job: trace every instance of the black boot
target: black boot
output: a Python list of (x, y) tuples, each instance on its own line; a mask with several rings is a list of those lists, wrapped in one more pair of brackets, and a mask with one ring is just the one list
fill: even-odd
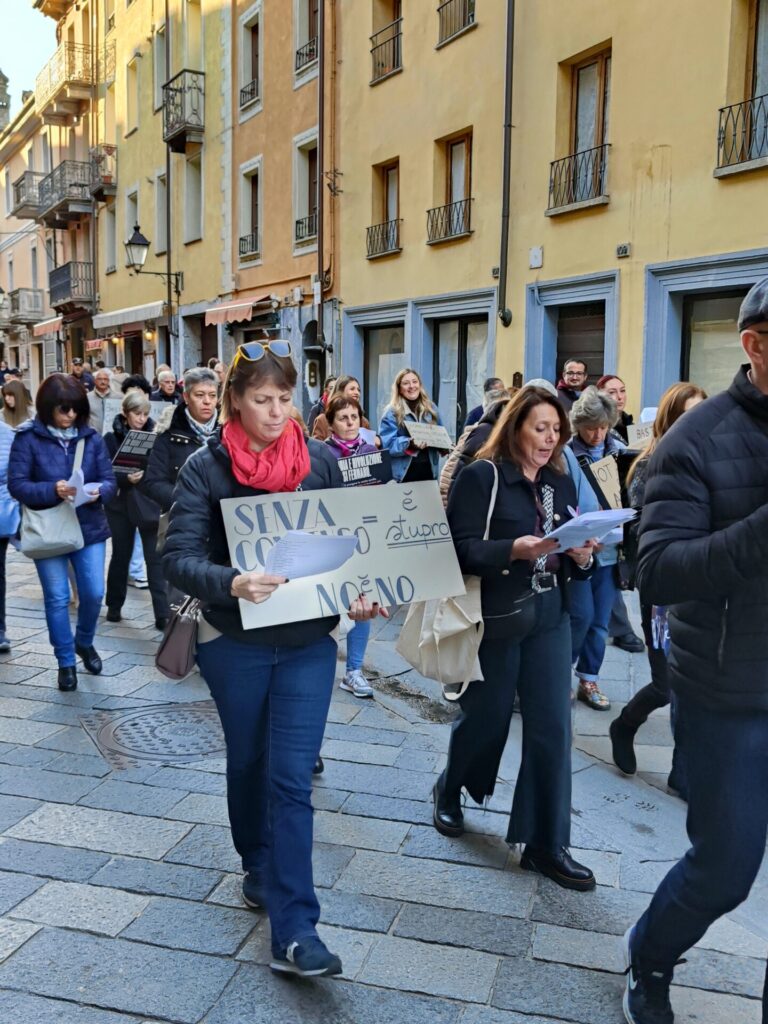
[(60, 667), (58, 671), (58, 688), (63, 691), (74, 691), (77, 687), (77, 675), (75, 666), (69, 666), (67, 667)]
[(636, 728), (626, 723), (621, 714), (610, 723), (609, 731), (612, 747), (612, 756), (615, 764), (624, 774), (630, 776), (635, 774), (637, 770), (636, 758), (633, 744)]
[(318, 756), (312, 770), (312, 775), (317, 776), (323, 774), (324, 770), (324, 763), (322, 757)]
[(76, 653), (81, 658), (86, 669), (92, 674), (97, 675), (102, 672), (103, 665), (101, 659), (93, 646), (87, 647), (83, 647), (76, 644)]
[(448, 837), (458, 837), (464, 833), (464, 823), (460, 792), (450, 795), (445, 793), (443, 786), (443, 778), (442, 774), (435, 784), (433, 791), (434, 808), (433, 815), (433, 823), (438, 832)]
[(520, 867), (524, 870), (537, 872), (549, 878), (565, 888), (581, 891), (587, 891), (595, 888), (596, 882), (592, 871), (574, 860), (567, 849), (563, 848), (552, 854), (526, 845), (521, 858)]
[(117, 623), (122, 621), (121, 609), (116, 607), (108, 607), (106, 615), (106, 619), (108, 622)]

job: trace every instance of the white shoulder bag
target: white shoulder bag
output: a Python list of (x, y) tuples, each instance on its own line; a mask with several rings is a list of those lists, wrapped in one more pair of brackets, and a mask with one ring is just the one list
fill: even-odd
[[(32, 559), (43, 559), (68, 554), (83, 548), (84, 542), (82, 532), (74, 504), (66, 499), (52, 507), (44, 509), (33, 509), (23, 506), (22, 511), (20, 538), (20, 547), (23, 554)], [(81, 468), (85, 443), (85, 438), (77, 442), (74, 464), (74, 471)]]

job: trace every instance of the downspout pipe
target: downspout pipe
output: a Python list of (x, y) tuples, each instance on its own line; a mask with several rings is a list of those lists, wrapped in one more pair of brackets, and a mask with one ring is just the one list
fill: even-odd
[(323, 291), (325, 276), (324, 260), (325, 156), (325, 0), (319, 0), (318, 19), (318, 133), (317, 156), (317, 271), (319, 282), (319, 297), (317, 305), (317, 344), (325, 349), (324, 327), (323, 323), (324, 313)]
[(515, 11), (515, 0), (508, 0), (507, 15), (503, 142), (503, 172), (501, 218), (501, 233), (499, 271), (498, 307), (497, 314), (500, 321), (505, 328), (510, 326), (512, 319), (512, 312), (507, 306), (507, 290), (510, 202), (512, 120), (514, 61)]
[[(169, 363), (177, 367), (177, 374), (182, 370), (181, 355), (179, 348), (179, 330), (174, 330), (174, 322), (172, 277), (172, 205), (174, 201), (171, 179), (172, 165), (170, 143), (166, 143), (165, 166), (165, 185), (166, 207), (165, 211), (166, 249), (166, 286), (167, 324), (166, 336), (168, 341), (166, 357)], [(171, 65), (172, 56), (171, 43), (169, 0), (165, 0), (164, 9), (165, 24), (164, 37), (166, 82), (173, 77)], [(166, 93), (163, 89), (163, 119), (165, 115)], [(180, 323), (180, 310), (177, 308), (176, 314)]]

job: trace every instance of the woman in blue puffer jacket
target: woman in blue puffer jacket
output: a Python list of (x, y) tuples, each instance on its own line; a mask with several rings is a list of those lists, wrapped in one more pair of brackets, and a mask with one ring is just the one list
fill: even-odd
[(10, 650), (10, 643), (7, 638), (5, 613), (6, 583), (6, 575), (5, 566), (8, 543), (11, 537), (17, 532), (19, 523), (19, 512), (17, 503), (10, 496), (7, 486), (7, 474), (11, 447), (14, 436), (13, 428), (4, 423), (0, 423), (0, 654)]
[[(61, 690), (74, 690), (77, 686), (75, 655), (79, 655), (89, 673), (100, 674), (102, 663), (93, 645), (96, 627), (104, 592), (104, 570), (106, 541), (110, 533), (103, 505), (116, 495), (117, 486), (103, 438), (88, 425), (90, 409), (84, 386), (69, 376), (55, 372), (42, 383), (36, 397), (36, 418), (18, 428), (11, 450), (8, 475), (8, 490), (23, 505), (33, 509), (46, 509), (73, 498), (76, 491), (66, 483), (72, 476), (78, 442), (84, 443), (81, 467), (85, 484), (99, 484), (92, 500), (76, 509), (85, 545), (80, 550), (64, 555), (34, 560), (42, 587), (49, 638), (59, 665), (58, 685)], [(73, 637), (69, 617), (69, 591), (68, 568), (71, 563), (74, 571), (79, 599), (76, 631)]]
[(412, 439), (405, 426), (408, 421), (442, 425), (439, 412), (429, 398), (415, 369), (405, 368), (395, 376), (390, 403), (385, 410), (378, 431), (382, 447), (390, 452), (392, 472), (396, 481), (406, 483), (428, 480), (437, 480), (440, 452)]

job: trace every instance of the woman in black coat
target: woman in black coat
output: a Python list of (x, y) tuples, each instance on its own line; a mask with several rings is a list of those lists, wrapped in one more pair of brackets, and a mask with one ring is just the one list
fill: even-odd
[[(571, 574), (587, 575), (592, 563), (592, 544), (558, 554), (558, 541), (547, 539), (547, 534), (571, 517), (569, 507), (576, 504), (576, 488), (563, 463), (562, 450), (570, 432), (561, 403), (544, 389), (529, 386), (510, 400), (477, 460), (459, 473), (449, 499), (448, 518), (462, 572), (482, 577), (482, 611), (485, 629), (479, 655), (484, 681), (472, 682), (459, 699), (462, 713), (453, 726), (447, 764), (434, 789), (434, 825), (441, 833), (451, 836), (463, 834), (462, 787), (479, 803), (493, 793), (501, 758), (508, 736), (515, 696), (519, 694), (523, 728), (523, 752), (507, 837), (509, 844), (525, 844), (520, 867), (541, 873), (567, 888), (586, 890), (595, 887), (594, 874), (570, 856), (571, 762), (571, 642), (567, 595)], [(499, 482), (487, 540), (484, 536), (496, 478)]]

